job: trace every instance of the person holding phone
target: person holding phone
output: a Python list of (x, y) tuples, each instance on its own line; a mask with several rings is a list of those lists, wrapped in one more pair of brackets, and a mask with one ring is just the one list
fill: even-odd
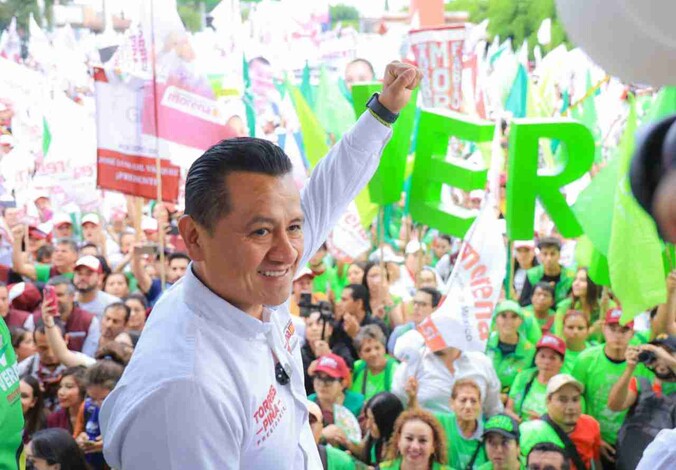
[[(144, 261), (144, 257), (148, 256), (148, 260), (155, 260), (159, 253), (157, 245), (137, 243), (133, 248), (131, 270), (138, 283), (138, 288), (145, 296), (151, 308), (155, 304), (163, 292), (161, 279), (158, 277), (151, 277), (147, 270)], [(169, 288), (176, 282), (184, 276), (191, 260), (189, 256), (181, 251), (169, 254), (166, 259), (166, 278), (165, 289)]]

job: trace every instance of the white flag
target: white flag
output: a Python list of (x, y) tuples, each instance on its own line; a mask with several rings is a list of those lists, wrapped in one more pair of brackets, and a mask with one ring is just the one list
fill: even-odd
[(547, 18), (543, 20), (537, 32), (537, 36), (538, 42), (542, 45), (548, 45), (551, 41), (551, 18)]
[(425, 338), (426, 344), (431, 350), (436, 351), (452, 347), (465, 351), (484, 351), (489, 334), (491, 321), (495, 305), (500, 295), (503, 280), (506, 273), (506, 250), (496, 211), (491, 204), (486, 203), (465, 238), (459, 256), (449, 280), (446, 298), (439, 308), (417, 327)]

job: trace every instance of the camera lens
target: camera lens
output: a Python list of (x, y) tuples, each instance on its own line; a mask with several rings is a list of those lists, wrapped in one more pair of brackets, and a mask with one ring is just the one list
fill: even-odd
[(649, 363), (653, 362), (656, 358), (655, 354), (651, 351), (644, 350), (646, 351), (641, 351), (638, 356), (638, 361), (642, 363)]

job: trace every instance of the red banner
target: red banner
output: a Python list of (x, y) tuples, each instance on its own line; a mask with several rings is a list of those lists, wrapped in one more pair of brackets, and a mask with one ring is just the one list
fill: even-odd
[[(129, 195), (142, 197), (148, 199), (157, 199), (157, 177), (156, 162), (155, 158), (128, 155), (104, 149), (98, 149), (97, 160), (97, 187), (108, 190), (118, 191)], [(175, 203), (178, 201), (179, 189), (180, 168), (161, 158), (162, 200)]]
[(411, 31), (410, 36), (411, 45), (417, 64), (423, 75), (421, 90), (424, 107), (443, 108), (461, 112), (462, 102), (462, 91), (463, 47), (465, 32), (464, 26), (450, 26), (439, 28)]

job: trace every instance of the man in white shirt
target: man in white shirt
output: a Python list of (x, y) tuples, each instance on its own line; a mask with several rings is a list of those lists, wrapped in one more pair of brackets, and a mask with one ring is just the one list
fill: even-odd
[[(491, 361), (484, 353), (476, 351), (465, 351), (452, 347), (434, 352), (426, 346), (423, 336), (416, 330), (411, 330), (400, 337), (394, 349), (394, 356), (403, 361), (393, 376), (392, 392), (400, 398), (405, 405), (408, 401), (406, 388), (408, 381), (415, 377), (418, 384), (417, 399), (420, 407), (429, 411), (447, 413), (451, 412), (450, 403), (451, 393), (456, 380), (467, 378), (474, 380), (479, 386), (483, 405), (482, 409), (484, 416), (489, 417), (505, 411), (500, 398), (500, 383)], [(462, 331), (462, 325), (458, 320), (457, 331)]]
[(294, 274), (307, 263), (349, 204), (370, 179), (378, 166), (380, 153), (390, 135), (389, 125), (407, 102), (421, 75), (411, 66), (395, 62), (387, 66), (382, 94), (369, 102), (369, 110), (317, 166), (301, 195), (295, 187), (289, 158), (276, 146), (264, 140), (245, 138), (226, 140), (211, 148), (192, 165), (186, 180), (186, 214), (178, 224), (192, 262), (186, 275), (169, 289), (156, 305), (125, 374), (102, 407), (100, 417), (106, 461), (115, 469), (212, 469), (267, 468), (312, 469), (322, 468), (309, 425), (300, 349), (287, 306)]

